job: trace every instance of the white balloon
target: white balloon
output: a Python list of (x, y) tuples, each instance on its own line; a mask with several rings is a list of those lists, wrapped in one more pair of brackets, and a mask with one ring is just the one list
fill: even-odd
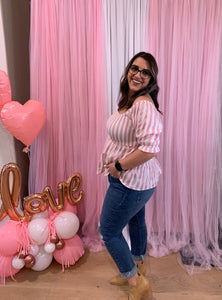
[(36, 244), (34, 244), (30, 246), (30, 251), (28, 252), (34, 256), (38, 254), (39, 250), (39, 246)]
[(52, 253), (47, 253), (44, 251), (44, 247), (41, 246), (38, 253), (35, 257), (35, 263), (33, 267), (32, 266), (32, 270), (36, 271), (40, 271), (44, 270), (51, 264), (53, 257)]
[(55, 226), (58, 236), (63, 239), (68, 239), (73, 237), (77, 232), (79, 228), (79, 220), (77, 216), (74, 213), (66, 211), (62, 211), (55, 219)]
[(25, 264), (24, 259), (21, 259), (16, 256), (15, 256), (12, 261), (12, 266), (16, 269), (22, 269), (23, 268)]
[(46, 253), (53, 253), (55, 250), (55, 244), (53, 243), (48, 243), (44, 245), (44, 249)]
[(33, 219), (44, 218), (48, 218), (48, 212), (46, 209), (45, 211), (35, 214), (32, 216), (32, 221)]
[(33, 239), (36, 244), (41, 245), (45, 243), (48, 237), (48, 233), (49, 231), (48, 227), (48, 223), (47, 219), (41, 218), (36, 218), (38, 219), (31, 220), (29, 223), (28, 228), (31, 239)]

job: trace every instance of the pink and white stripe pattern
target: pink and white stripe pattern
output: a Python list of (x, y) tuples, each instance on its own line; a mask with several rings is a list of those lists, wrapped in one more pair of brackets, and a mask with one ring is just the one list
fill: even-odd
[[(106, 172), (106, 165), (110, 163), (123, 158), (137, 149), (146, 152), (155, 153), (159, 153), (160, 134), (162, 131), (162, 124), (159, 113), (151, 102), (145, 100), (141, 100), (135, 104), (125, 113), (121, 114), (117, 111), (108, 119), (107, 124), (108, 135), (102, 155), (98, 170), (98, 173)], [(158, 161), (155, 157), (145, 163), (135, 168), (127, 170), (121, 174), (120, 181), (129, 188), (137, 190), (142, 190), (149, 189), (156, 186), (161, 173), (161, 169)]]

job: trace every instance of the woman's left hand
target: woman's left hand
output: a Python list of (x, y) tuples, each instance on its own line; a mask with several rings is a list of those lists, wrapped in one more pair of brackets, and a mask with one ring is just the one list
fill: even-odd
[(122, 173), (115, 168), (115, 163), (111, 163), (107, 165), (106, 166), (107, 170), (110, 175), (116, 178), (119, 178), (121, 174)]

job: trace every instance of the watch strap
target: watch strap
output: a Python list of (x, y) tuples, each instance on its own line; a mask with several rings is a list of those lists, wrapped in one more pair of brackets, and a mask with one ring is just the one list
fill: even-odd
[(117, 160), (115, 163), (115, 168), (119, 171), (121, 172), (125, 170), (122, 169), (122, 167), (119, 161)]

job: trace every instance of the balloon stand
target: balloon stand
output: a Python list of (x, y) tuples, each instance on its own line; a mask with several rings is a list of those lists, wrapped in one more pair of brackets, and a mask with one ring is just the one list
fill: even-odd
[[(77, 206), (84, 197), (83, 191), (79, 191), (81, 184), (81, 177), (79, 173), (72, 174), (67, 181), (58, 184), (58, 199), (54, 197), (50, 187), (48, 185), (42, 193), (32, 194), (24, 198), (23, 207), (24, 205), (24, 213), (22, 216), (17, 210), (20, 198), (21, 178), (21, 174), (18, 165), (10, 163), (2, 167), (0, 178), (0, 190), (2, 202), (0, 209), (0, 221), (9, 215), (10, 220), (3, 224), (0, 228), (0, 277), (1, 283), (5, 284), (5, 278), (10, 277), (14, 279), (15, 274), (19, 272), (22, 268), (27, 268), (36, 271), (42, 271), (49, 267), (53, 258), (64, 268), (74, 264), (84, 253), (84, 247), (82, 242), (77, 233), (79, 228), (79, 220), (77, 216)], [(12, 179), (12, 187), (10, 190), (10, 179)]]

